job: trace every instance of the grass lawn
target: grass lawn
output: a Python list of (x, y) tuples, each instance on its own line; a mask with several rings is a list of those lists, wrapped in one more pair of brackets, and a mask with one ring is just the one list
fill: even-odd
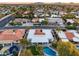
[(32, 56), (31, 50), (29, 49), (24, 48), (21, 52), (20, 56)]

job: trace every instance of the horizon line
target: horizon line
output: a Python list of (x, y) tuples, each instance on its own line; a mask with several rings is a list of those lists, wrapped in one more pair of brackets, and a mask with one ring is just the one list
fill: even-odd
[[(29, 4), (38, 3), (38, 2), (0, 2), (0, 4)], [(39, 2), (40, 3), (44, 3), (49, 4), (54, 3), (58, 3), (65, 4), (63, 3), (74, 4), (79, 4), (79, 2)]]

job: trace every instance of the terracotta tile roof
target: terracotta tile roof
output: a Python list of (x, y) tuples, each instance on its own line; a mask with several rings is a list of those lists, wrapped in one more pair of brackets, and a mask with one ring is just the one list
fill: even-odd
[(17, 31), (16, 29), (14, 33), (13, 30), (6, 30), (0, 33), (0, 40), (14, 40), (12, 41), (18, 40), (22, 38), (25, 32), (25, 30), (23, 29), (18, 29)]
[(66, 35), (69, 40), (72, 40), (74, 36), (74, 34), (70, 32), (65, 32)]
[(34, 18), (33, 17), (32, 22), (35, 23), (39, 22), (39, 19), (38, 18)]
[(35, 35), (45, 35), (45, 33), (43, 33), (42, 29), (36, 29), (35, 31)]
[(27, 14), (31, 13), (31, 11), (26, 11), (22, 14)]

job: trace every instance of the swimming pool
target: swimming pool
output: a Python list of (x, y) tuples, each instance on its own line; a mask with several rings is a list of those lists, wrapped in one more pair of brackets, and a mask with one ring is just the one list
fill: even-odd
[(79, 49), (79, 45), (77, 45), (76, 48)]
[(0, 51), (0, 56), (17, 56), (19, 52), (20, 48), (20, 46), (18, 45), (13, 45), (11, 46), (4, 46)]
[(9, 53), (13, 55), (13, 56), (17, 56), (20, 48), (18, 46), (14, 45), (8, 49)]
[(45, 56), (57, 56), (58, 54), (55, 50), (48, 47), (44, 47), (43, 50), (43, 52)]

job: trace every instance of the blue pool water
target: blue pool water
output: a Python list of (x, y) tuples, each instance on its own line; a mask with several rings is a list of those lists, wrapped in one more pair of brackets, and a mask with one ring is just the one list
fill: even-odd
[(15, 56), (18, 55), (20, 48), (20, 47), (16, 45), (12, 45), (9, 49), (6, 50), (2, 53), (0, 53), (0, 56), (9, 56), (7, 55), (11, 56)]
[(75, 47), (77, 48), (78, 49), (79, 49), (79, 45)]
[(20, 48), (16, 45), (11, 46), (8, 50), (9, 54), (8, 52), (8, 55), (15, 56), (14, 53), (17, 53), (18, 54)]
[(10, 54), (13, 53), (14, 49), (15, 51), (19, 51), (19, 48), (16, 46), (12, 46), (12, 48), (11, 46), (9, 50)]
[(55, 50), (48, 48), (50, 47), (44, 47), (43, 51), (44, 53), (45, 54), (49, 56), (56, 56), (56, 51), (53, 51)]

